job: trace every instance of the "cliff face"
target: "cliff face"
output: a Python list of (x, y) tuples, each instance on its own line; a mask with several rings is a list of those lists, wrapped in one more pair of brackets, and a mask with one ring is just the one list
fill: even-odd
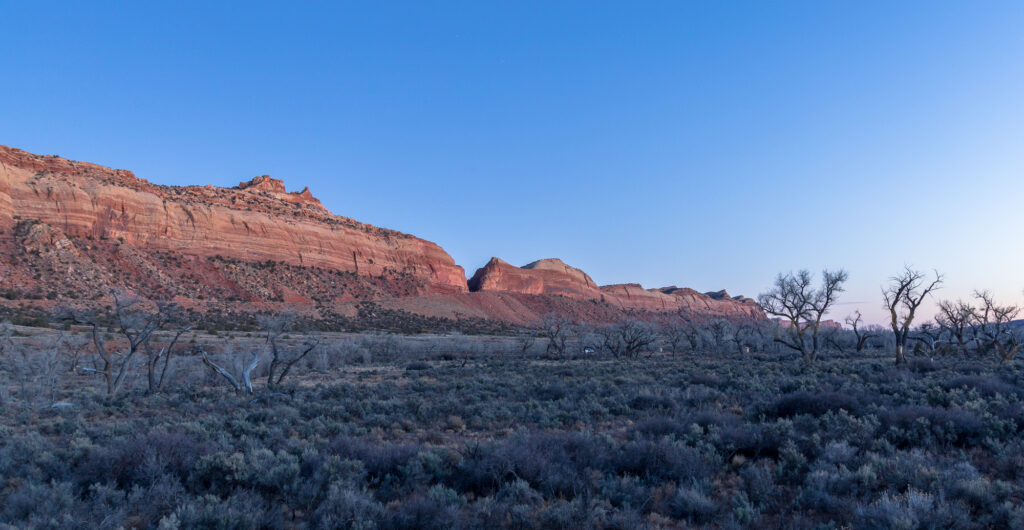
[(498, 258), (492, 258), (483, 268), (478, 269), (469, 283), (470, 290), (476, 292), (498, 292), (537, 295), (558, 295), (577, 300), (596, 301), (624, 311), (636, 311), (660, 313), (681, 311), (695, 316), (737, 318), (765, 318), (764, 314), (755, 301), (741, 297), (730, 297), (724, 290), (714, 293), (700, 293), (691, 289), (672, 287), (657, 289), (644, 289), (640, 284), (622, 284), (597, 286), (587, 274), (556, 259), (541, 260), (522, 267), (516, 267)]
[(495, 257), (475, 273), (468, 283), (470, 291), (504, 291), (524, 294), (547, 295), (560, 295), (578, 299), (594, 299), (600, 297), (600, 290), (590, 277), (581, 270), (569, 266), (557, 259), (547, 259), (534, 262), (522, 267), (517, 267)]
[(51, 305), (65, 301), (99, 304), (114, 291), (127, 291), (149, 298), (168, 298), (203, 314), (237, 315), (288, 308), (312, 315), (343, 315), (354, 318), (367, 311), (362, 304), (371, 300), (392, 321), (423, 317), (454, 320), (471, 319), (531, 326), (547, 313), (556, 312), (578, 322), (601, 324), (632, 318), (659, 319), (667, 313), (687, 313), (699, 318), (764, 318), (754, 302), (722, 292), (705, 294), (682, 288), (644, 289), (638, 284), (598, 286), (588, 274), (557, 259), (542, 259), (519, 268), (494, 257), (467, 282), (464, 271), (440, 246), (410, 235), (365, 224), (329, 213), (308, 189), (289, 193), (282, 181), (263, 175), (233, 187), (155, 185), (126, 171), (0, 146), (0, 306)]
[(187, 256), (214, 257), (252, 262), (274, 261), (292, 265), (348, 272), (369, 278), (395, 273), (416, 284), (421, 294), (466, 292), (465, 273), (440, 246), (413, 236), (360, 223), (329, 213), (309, 191), (287, 193), (282, 182), (264, 175), (230, 189), (207, 186), (178, 187), (154, 185), (127, 172), (55, 157), (33, 155), (21, 150), (0, 146), (0, 230), (9, 235), (24, 220), (39, 221), (59, 231), (70, 240), (117, 241), (145, 252), (163, 252)]

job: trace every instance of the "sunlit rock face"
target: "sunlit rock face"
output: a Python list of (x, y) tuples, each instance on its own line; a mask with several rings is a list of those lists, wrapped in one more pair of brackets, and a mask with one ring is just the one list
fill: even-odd
[(730, 297), (724, 290), (716, 293), (703, 294), (691, 289), (672, 286), (658, 289), (644, 289), (640, 284), (624, 284), (597, 286), (590, 276), (581, 270), (570, 266), (558, 259), (546, 259), (537, 261), (518, 268), (496, 257), (476, 272), (469, 282), (470, 290), (474, 292), (501, 292), (536, 295), (556, 295), (578, 300), (597, 301), (620, 309), (662, 313), (682, 311), (700, 316), (719, 316), (733, 318), (764, 318), (764, 314), (754, 301), (741, 297)]
[(408, 234), (364, 224), (329, 212), (307, 188), (289, 193), (284, 182), (264, 174), (232, 187), (155, 185), (126, 171), (0, 146), (0, 283), (6, 299), (37, 301), (98, 300), (118, 291), (171, 299), (201, 311), (213, 306), (238, 312), (271, 311), (302, 306), (313, 317), (323, 309), (351, 317), (360, 315), (360, 302), (372, 301), (385, 310), (456, 320), (475, 319), (531, 326), (548, 313), (557, 313), (579, 323), (602, 324), (640, 317), (652, 320), (681, 313), (700, 318), (765, 318), (754, 302), (722, 292), (704, 294), (685, 288), (644, 289), (638, 284), (598, 286), (588, 274), (557, 259), (543, 259), (518, 268), (494, 257), (467, 282), (464, 271), (440, 246)]
[(192, 256), (218, 256), (250, 262), (270, 261), (349, 272), (374, 277), (394, 272), (422, 285), (419, 290), (424, 293), (466, 292), (465, 271), (438, 245), (407, 234), (363, 224), (328, 212), (307, 188), (299, 192), (286, 192), (284, 182), (264, 175), (230, 188), (207, 186), (159, 186), (137, 177), (131, 172), (50, 156), (34, 155), (21, 150), (0, 146), (0, 228), (9, 235), (20, 220), (35, 220), (59, 230), (70, 239), (115, 240), (143, 251), (166, 251)]

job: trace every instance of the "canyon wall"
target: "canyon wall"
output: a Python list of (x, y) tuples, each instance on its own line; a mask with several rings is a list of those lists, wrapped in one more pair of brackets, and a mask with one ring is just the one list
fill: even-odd
[(53, 157), (36, 155), (0, 145), (0, 229), (10, 234), (19, 220), (37, 220), (59, 230), (69, 238), (113, 239), (144, 250), (172, 252), (193, 256), (218, 256), (250, 262), (275, 261), (295, 265), (345, 271), (365, 276), (378, 276), (388, 273), (404, 274), (423, 283), (423, 294), (467, 291), (464, 270), (438, 245), (407, 234), (366, 225), (328, 212), (308, 190), (289, 194), (281, 181), (263, 175), (233, 188), (206, 186), (177, 187), (154, 185), (125, 171)]
[(370, 301), (393, 322), (414, 314), (429, 319), (474, 319), (528, 326), (537, 324), (541, 316), (554, 311), (576, 321), (600, 324), (631, 318), (660, 319), (667, 315), (734, 319), (765, 318), (756, 303), (746, 298), (673, 287), (647, 290), (636, 284), (598, 286), (588, 274), (557, 259), (542, 259), (519, 268), (494, 257), (467, 281), (464, 271), (440, 246), (411, 235), (370, 225), (330, 213), (307, 189), (288, 193), (283, 182), (263, 174), (233, 187), (157, 185), (122, 170), (0, 146), (0, 304), (88, 302), (101, 305), (115, 290), (172, 300), (196, 310), (232, 315), (302, 306), (310, 315), (343, 314), (355, 319), (369, 311), (363, 304)]

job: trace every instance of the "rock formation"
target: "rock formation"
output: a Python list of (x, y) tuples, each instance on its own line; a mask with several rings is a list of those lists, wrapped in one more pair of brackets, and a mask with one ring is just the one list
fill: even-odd
[(9, 234), (19, 220), (32, 219), (59, 229), (69, 237), (119, 241), (144, 250), (206, 257), (217, 256), (249, 262), (277, 261), (292, 265), (323, 268), (374, 277), (390, 273), (405, 275), (422, 284), (421, 293), (466, 292), (465, 273), (439, 245), (406, 234), (367, 225), (329, 213), (307, 189), (297, 193), (287, 193), (283, 182), (264, 175), (231, 189), (208, 186), (179, 187), (154, 185), (127, 172), (50, 156), (40, 156), (0, 145), (0, 229)]
[(594, 299), (600, 297), (600, 290), (591, 278), (581, 270), (568, 266), (558, 259), (549, 259), (539, 260), (522, 267), (513, 266), (495, 256), (468, 281), (470, 291), (504, 291), (538, 295), (542, 294), (559, 295), (580, 299)]
[(557, 312), (579, 322), (608, 323), (630, 317), (657, 319), (668, 313), (688, 313), (698, 317), (764, 318), (756, 304), (741, 297), (730, 297), (725, 291), (704, 294), (685, 288), (644, 289), (638, 284), (598, 286), (589, 275), (556, 259), (543, 259), (518, 268), (494, 257), (467, 282), (465, 273), (439, 245), (406, 234), (369, 225), (330, 213), (307, 189), (289, 193), (282, 181), (263, 174), (233, 187), (155, 185), (126, 171), (0, 146), (0, 306), (67, 302), (99, 304), (116, 289), (152, 298), (170, 298), (194, 311), (236, 315), (302, 305), (311, 315), (332, 314), (357, 319), (368, 311), (362, 304), (369, 301), (393, 323), (408, 319), (475, 319), (519, 325), (535, 325), (543, 314)]
[(694, 290), (672, 286), (659, 289), (644, 289), (640, 284), (622, 284), (599, 286), (584, 272), (568, 265), (557, 259), (540, 260), (521, 267), (516, 267), (496, 257), (476, 272), (469, 282), (469, 289), (474, 292), (500, 292), (536, 295), (557, 295), (579, 300), (597, 301), (627, 311), (641, 311), (657, 313), (681, 311), (695, 315), (737, 318), (764, 318), (764, 314), (755, 301), (742, 297), (731, 297), (724, 291), (703, 294)]

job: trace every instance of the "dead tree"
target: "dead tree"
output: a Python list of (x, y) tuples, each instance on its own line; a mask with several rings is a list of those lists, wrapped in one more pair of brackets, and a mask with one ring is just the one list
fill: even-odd
[(741, 354), (748, 353), (756, 332), (754, 324), (750, 322), (744, 321), (733, 325), (731, 339), (735, 346), (737, 353)]
[(845, 353), (844, 339), (845, 337), (843, 330), (831, 327), (821, 330), (820, 334), (823, 342), (826, 349), (831, 349), (840, 353)]
[(700, 327), (690, 318), (684, 315), (680, 312), (680, 316), (684, 324), (683, 331), (692, 351), (696, 352), (700, 349), (701, 345), (702, 332)]
[(906, 266), (903, 271), (890, 279), (890, 284), (882, 288), (882, 292), (885, 302), (885, 306), (890, 312), (891, 326), (895, 339), (895, 364), (903, 364), (907, 362), (905, 351), (915, 313), (928, 295), (941, 286), (944, 277), (936, 271), (934, 279), (926, 284), (926, 274)]
[(267, 388), (274, 391), (283, 381), (295, 365), (305, 357), (319, 345), (321, 338), (317, 335), (307, 335), (302, 344), (297, 348), (288, 348), (282, 341), (282, 335), (292, 330), (297, 319), (295, 315), (288, 313), (260, 318), (267, 335), (266, 341), (269, 346), (271, 357), (267, 375)]
[(243, 391), (243, 384), (246, 393), (252, 395), (254, 392), (251, 380), (251, 374), (253, 370), (259, 363), (259, 356), (255, 353), (251, 362), (244, 370), (242, 374), (242, 383), (239, 382), (229, 371), (210, 360), (205, 351), (200, 351), (203, 363), (209, 367), (216, 373), (222, 376), (232, 387), (240, 395)]
[(516, 342), (521, 356), (525, 357), (536, 341), (536, 337), (532, 334), (528, 333), (518, 337)]
[(686, 325), (676, 320), (667, 320), (661, 325), (659, 330), (662, 338), (669, 347), (672, 354), (677, 354), (681, 350), (681, 346), (688, 341)]
[(975, 333), (981, 342), (979, 350), (982, 354), (993, 350), (1000, 359), (1000, 363), (1011, 361), (1019, 352), (1022, 345), (1020, 340), (1010, 327), (1011, 323), (1021, 311), (1021, 307), (1014, 305), (999, 306), (990, 291), (975, 291), (975, 297), (981, 302), (975, 317)]
[(776, 337), (775, 341), (801, 353), (804, 363), (809, 366), (816, 360), (819, 352), (819, 331), (821, 320), (836, 300), (839, 294), (844, 291), (843, 285), (849, 277), (843, 269), (836, 271), (824, 270), (821, 288), (813, 288), (813, 277), (809, 271), (803, 269), (797, 273), (779, 274), (770, 290), (758, 296), (758, 303), (767, 314), (785, 319), (786, 327), (784, 335)]
[(771, 339), (769, 327), (762, 322), (748, 320), (743, 323), (741, 332), (744, 337), (745, 345), (751, 347), (757, 352), (764, 352), (766, 344)]
[[(11, 376), (11, 382), (16, 384), (18, 397), (30, 421), (35, 421), (39, 410), (60, 406), (57, 402), (57, 389), (61, 373), (60, 366), (67, 350), (68, 334), (61, 332), (54, 336), (31, 339), (26, 344), (13, 341), (14, 332), (10, 322), (0, 323), (0, 373)], [(6, 385), (6, 381), (0, 380), (0, 384)]]
[(618, 324), (617, 329), (622, 346), (622, 352), (627, 358), (636, 356), (656, 340), (657, 336), (652, 326), (645, 322), (630, 319)]
[(69, 335), (66, 341), (68, 352), (68, 356), (69, 360), (68, 365), (68, 372), (73, 373), (78, 372), (78, 363), (81, 353), (89, 344), (89, 340), (78, 335)]
[(936, 322), (956, 344), (959, 353), (966, 353), (968, 348), (968, 337), (976, 316), (976, 309), (971, 305), (961, 300), (954, 301), (944, 300), (939, 303), (939, 313), (935, 318)]
[(705, 323), (704, 328), (713, 343), (717, 353), (724, 353), (726, 350), (725, 346), (730, 339), (734, 335), (735, 327), (729, 320), (723, 319), (715, 319)]
[(861, 354), (868, 340), (877, 334), (875, 331), (870, 328), (864, 328), (861, 326), (862, 322), (862, 314), (858, 309), (853, 314), (845, 318), (845, 323), (851, 326), (851, 327), (856, 339), (856, 352)]
[[(150, 343), (155, 333), (166, 325), (177, 312), (173, 305), (163, 301), (157, 301), (153, 310), (146, 309), (144, 300), (135, 296), (125, 295), (115, 293), (113, 297), (113, 311), (109, 318), (113, 321), (113, 328), (127, 340), (127, 348), (120, 351), (108, 347), (104, 337), (106, 333), (101, 326), (101, 317), (92, 310), (63, 309), (64, 318), (89, 327), (95, 351), (100, 360), (93, 369), (83, 369), (103, 376), (108, 396), (117, 393), (129, 372), (134, 356), (140, 351), (151, 352)], [(155, 368), (156, 360), (151, 358), (146, 364)]]
[(571, 324), (567, 319), (556, 313), (549, 313), (542, 316), (541, 323), (543, 336), (547, 339), (546, 355), (555, 354), (562, 357), (565, 353), (571, 330)]
[(602, 327), (600, 331), (604, 341), (604, 347), (615, 356), (629, 358), (634, 357), (657, 340), (657, 335), (653, 327), (645, 322), (629, 319), (618, 324)]
[(916, 340), (914, 351), (915, 355), (924, 355), (933, 356), (939, 349), (948, 346), (948, 342), (941, 340), (943, 329), (930, 322), (924, 322), (912, 332), (911, 339)]
[(147, 354), (147, 378), (148, 388), (147, 393), (152, 394), (161, 392), (164, 386), (174, 348), (182, 335), (191, 331), (191, 327), (185, 327), (175, 330), (172, 338), (169, 343), (157, 349), (153, 345), (151, 341), (145, 342), (145, 347)]

